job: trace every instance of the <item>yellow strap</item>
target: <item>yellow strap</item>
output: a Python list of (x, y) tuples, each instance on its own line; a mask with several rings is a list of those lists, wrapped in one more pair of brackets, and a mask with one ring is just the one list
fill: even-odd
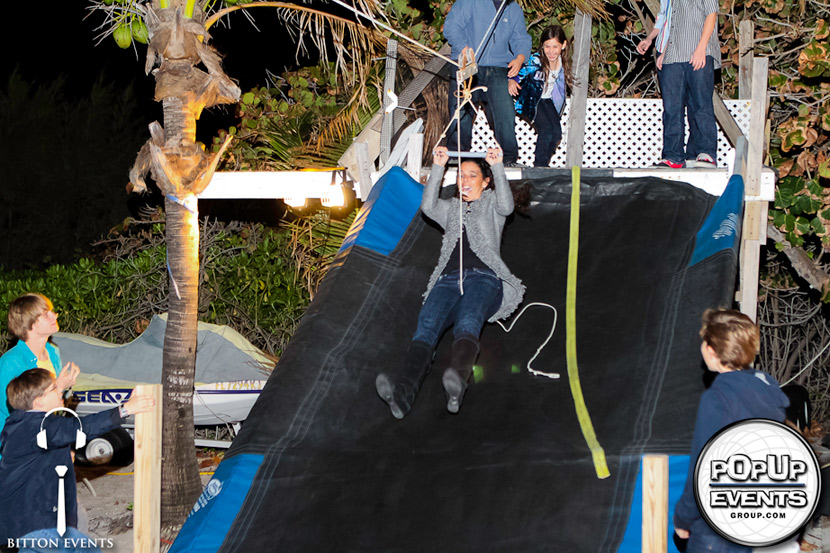
[(566, 354), (569, 382), (575, 406), (576, 412), (583, 435), (592, 454), (593, 460), (598, 478), (606, 478), (610, 476), (604, 451), (597, 439), (584, 399), (578, 373), (576, 345), (576, 295), (580, 205), (580, 167), (575, 165), (572, 169), (572, 189), (570, 213), (569, 249), (568, 260), (566, 301)]

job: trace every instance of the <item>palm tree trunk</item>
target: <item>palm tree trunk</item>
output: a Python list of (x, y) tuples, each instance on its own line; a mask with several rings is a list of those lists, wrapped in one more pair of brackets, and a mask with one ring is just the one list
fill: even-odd
[(162, 467), (162, 495), (161, 500), (162, 538), (169, 540), (177, 534), (201, 490), (193, 434), (194, 423), (192, 402), (195, 373), (198, 314), (199, 230), (197, 214), (173, 201), (165, 199), (167, 252), (170, 274), (168, 317), (164, 342), (163, 365), (163, 407), (164, 419), (162, 437), (162, 448), (164, 460)]
[[(167, 256), (169, 273), (168, 314), (164, 344), (162, 373), (164, 418), (162, 436), (162, 494), (161, 501), (162, 539), (171, 542), (178, 532), (201, 491), (194, 441), (193, 399), (195, 376), (198, 318), (199, 231), (197, 202), (194, 196), (176, 198), (168, 192), (165, 199)], [(168, 97), (163, 99), (165, 147), (185, 153), (194, 147), (197, 115), (196, 110), (189, 98)], [(171, 70), (169, 63), (178, 63), (165, 61), (160, 70)]]

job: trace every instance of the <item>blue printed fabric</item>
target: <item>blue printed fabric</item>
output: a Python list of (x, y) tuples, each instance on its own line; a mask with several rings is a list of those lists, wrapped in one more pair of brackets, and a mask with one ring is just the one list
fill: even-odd
[[(537, 106), (542, 96), (546, 79), (546, 74), (542, 68), (540, 55), (535, 52), (523, 66), (517, 76), (513, 78), (521, 87), (515, 101), (515, 109), (518, 114), (532, 122), (535, 118)], [(560, 71), (559, 76), (555, 82), (555, 87), (551, 94), (551, 98), (557, 110), (561, 114), (564, 104), (566, 93), (566, 81), (564, 71)]]

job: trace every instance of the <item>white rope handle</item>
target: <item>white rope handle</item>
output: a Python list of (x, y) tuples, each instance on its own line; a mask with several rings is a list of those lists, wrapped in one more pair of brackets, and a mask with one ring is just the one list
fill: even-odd
[(542, 350), (548, 343), (554, 334), (558, 318), (558, 313), (555, 307), (549, 304), (540, 302), (532, 302), (525, 306), (511, 322), (508, 328), (500, 321), (496, 321), (502, 328), (505, 332), (509, 333), (515, 324), (528, 308), (535, 306), (543, 306), (552, 309), (554, 313), (554, 319), (551, 330), (547, 337), (537, 349), (533, 356), (529, 360), (526, 367), (531, 374), (538, 376), (542, 376), (553, 379), (560, 379), (560, 373), (548, 373), (536, 370), (531, 367), (531, 363), (538, 357)]

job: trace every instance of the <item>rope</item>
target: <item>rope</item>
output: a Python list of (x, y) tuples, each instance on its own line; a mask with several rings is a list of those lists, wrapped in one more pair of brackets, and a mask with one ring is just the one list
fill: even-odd
[(566, 308), (566, 354), (569, 382), (579, 423), (584, 437), (592, 455), (597, 477), (602, 479), (610, 476), (604, 451), (597, 439), (584, 399), (578, 373), (576, 350), (576, 296), (580, 202), (580, 167), (575, 165), (572, 169), (572, 185), (568, 264), (567, 273)]
[(553, 336), (557, 325), (558, 315), (556, 308), (549, 304), (540, 302), (532, 302), (525, 306), (507, 327), (500, 321), (496, 321), (499, 326), (507, 333), (511, 332), (514, 325), (529, 307), (534, 306), (543, 306), (552, 309), (554, 313), (554, 319), (551, 330), (547, 337), (537, 349), (533, 356), (529, 360), (526, 367), (531, 374), (538, 376), (542, 376), (553, 379), (560, 379), (560, 373), (548, 373), (536, 370), (531, 367), (531, 363), (535, 360)]

